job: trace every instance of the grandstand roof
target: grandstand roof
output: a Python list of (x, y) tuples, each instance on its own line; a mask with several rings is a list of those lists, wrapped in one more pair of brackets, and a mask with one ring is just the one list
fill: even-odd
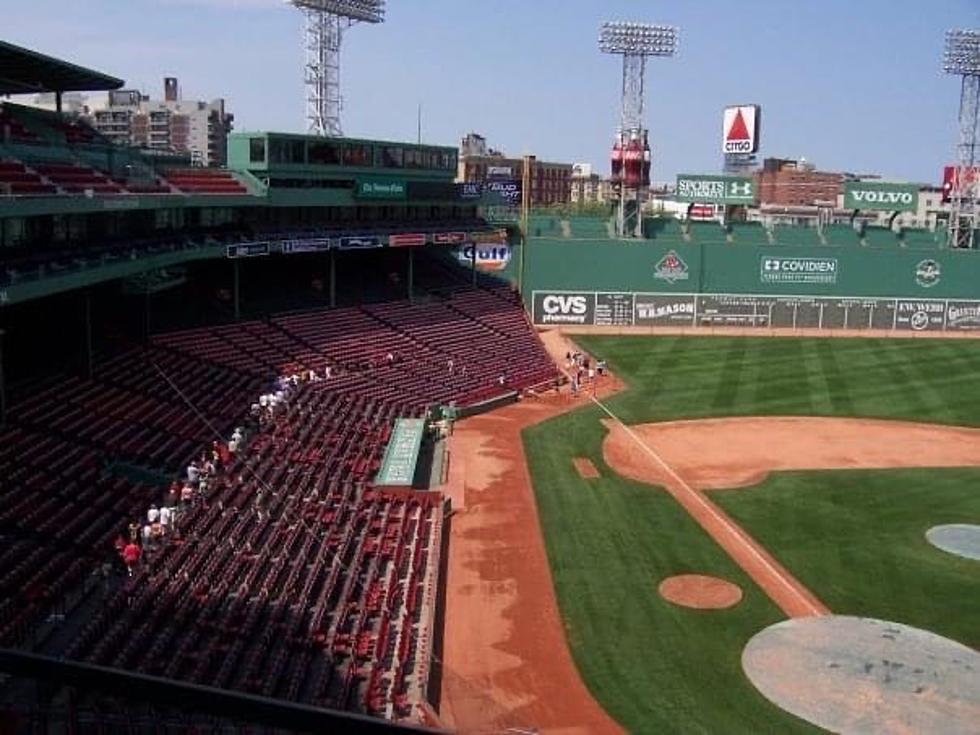
[(44, 92), (87, 91), (99, 91), (117, 89), (124, 85), (123, 80), (24, 48), (0, 40), (0, 94), (24, 94)]

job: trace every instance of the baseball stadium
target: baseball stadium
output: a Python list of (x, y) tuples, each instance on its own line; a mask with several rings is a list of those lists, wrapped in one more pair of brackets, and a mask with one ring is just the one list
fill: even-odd
[[(612, 22), (601, 29), (600, 50), (623, 57), (623, 118), (611, 156), (616, 195), (605, 212), (589, 215), (534, 205), (533, 156), (510, 182), (460, 182), (458, 147), (347, 137), (332, 128), (327, 99), (305, 133), (231, 132), (223, 165), (201, 166), (187, 155), (116, 143), (83, 117), (59, 108), (66, 92), (120, 90), (123, 79), (7, 42), (0, 43), (0, 153), (0, 733), (139, 733), (980, 733), (980, 391), (972, 381), (980, 362), (980, 178), (969, 161), (955, 166), (944, 216), (927, 228), (901, 218), (920, 207), (918, 186), (854, 179), (808, 223), (796, 211), (755, 219), (762, 183), (748, 171), (758, 146), (759, 108), (742, 104), (725, 115), (726, 174), (679, 174), (673, 195), (686, 217), (650, 210), (650, 140), (642, 121), (643, 63), (673, 53), (677, 30)], [(980, 91), (980, 33), (950, 33), (947, 69)], [(384, 2), (318, 3), (296, 2), (310, 16), (383, 11)], [(10, 95), (54, 93), (54, 111), (21, 104)], [(703, 206), (721, 215), (707, 221), (693, 215)]]

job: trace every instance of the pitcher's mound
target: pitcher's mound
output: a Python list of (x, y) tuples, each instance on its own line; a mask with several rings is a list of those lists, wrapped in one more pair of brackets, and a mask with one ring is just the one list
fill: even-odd
[(680, 606), (697, 609), (725, 609), (735, 605), (742, 599), (742, 590), (737, 585), (716, 577), (692, 574), (667, 577), (659, 585), (658, 590), (661, 596), (668, 601)]
[(590, 459), (578, 457), (573, 459), (573, 463), (580, 476), (585, 479), (594, 479), (600, 477), (598, 470)]
[(742, 653), (742, 666), (749, 679), (764, 696), (778, 706), (822, 728), (841, 734), (908, 733), (974, 733), (980, 718), (980, 690), (977, 686), (980, 654), (966, 646), (927, 631), (892, 622), (846, 616), (800, 617), (772, 625), (752, 637)]

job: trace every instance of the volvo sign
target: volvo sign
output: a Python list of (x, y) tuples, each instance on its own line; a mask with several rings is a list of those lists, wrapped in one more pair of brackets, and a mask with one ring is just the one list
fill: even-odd
[(844, 191), (844, 209), (886, 211), (895, 212), (910, 212), (918, 210), (919, 192), (917, 185), (881, 182), (859, 181), (845, 182)]

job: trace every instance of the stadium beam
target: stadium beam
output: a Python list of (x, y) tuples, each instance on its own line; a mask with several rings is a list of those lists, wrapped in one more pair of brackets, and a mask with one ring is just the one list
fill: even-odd
[(285, 0), (290, 4), (301, 11), (305, 17), (304, 40), (305, 59), (304, 80), (306, 88), (306, 111), (308, 130), (312, 135), (342, 136), (341, 115), (342, 99), (340, 91), (340, 53), (343, 33), (356, 22), (375, 23), (384, 22), (385, 0)]
[[(672, 26), (625, 22), (604, 22), (600, 28), (599, 45), (600, 52), (622, 56), (621, 116), (618, 142), (621, 148), (628, 142), (639, 141), (642, 146), (646, 133), (642, 123), (645, 106), (645, 70), (648, 57), (670, 57), (676, 53), (678, 29)], [(642, 181), (638, 186), (631, 185), (624, 174), (620, 186), (620, 198), (617, 222), (617, 232), (620, 237), (629, 237), (626, 212), (627, 202), (635, 199), (636, 213), (636, 223), (632, 235), (642, 237), (642, 220), (641, 207), (643, 195), (650, 183)]]
[(5, 334), (5, 330), (0, 327), (0, 429), (5, 428), (6, 412), (6, 390), (4, 368), (4, 361), (3, 342)]
[(947, 31), (943, 61), (943, 72), (960, 77), (961, 87), (958, 122), (959, 126), (956, 165), (950, 198), (951, 208), (949, 230), (949, 246), (959, 248), (971, 248), (977, 245), (977, 230), (980, 225), (980, 182), (975, 175), (974, 168), (978, 163), (978, 142), (980, 138), (980, 31), (973, 30), (954, 29)]

